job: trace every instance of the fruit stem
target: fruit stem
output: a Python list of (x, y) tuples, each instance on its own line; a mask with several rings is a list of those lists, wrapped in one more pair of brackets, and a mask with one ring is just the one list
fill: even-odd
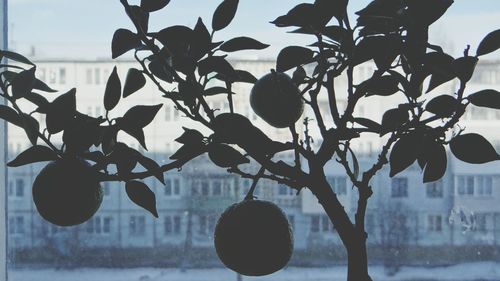
[(262, 166), (258, 172), (254, 177), (252, 185), (244, 199), (245, 200), (253, 200), (254, 198), (253, 194), (254, 194), (255, 189), (259, 180), (264, 174), (265, 170), (266, 170), (264, 166)]

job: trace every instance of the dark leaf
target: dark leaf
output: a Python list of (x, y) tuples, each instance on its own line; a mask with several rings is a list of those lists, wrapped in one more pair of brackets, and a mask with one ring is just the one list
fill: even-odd
[(7, 167), (17, 167), (33, 163), (45, 161), (50, 161), (58, 159), (57, 153), (45, 146), (35, 145), (22, 152), (13, 160), (7, 163)]
[[(209, 88), (204, 91), (203, 94), (205, 96), (212, 96), (222, 94), (228, 94), (228, 90), (224, 87), (217, 86), (215, 87)], [(233, 92), (231, 92), (231, 94), (236, 94)]]
[(121, 95), (121, 83), (119, 77), (117, 73), (117, 67), (115, 66), (107, 81), (107, 82), (104, 95), (104, 106), (107, 112), (113, 109), (118, 103), (120, 99)]
[(469, 57), (462, 57), (455, 60), (452, 65), (453, 68), (456, 76), (460, 79), (462, 83), (465, 83), (469, 81), (473, 74), (478, 61), (478, 57), (473, 57), (467, 56)]
[(101, 129), (99, 128), (100, 120), (78, 112), (76, 117), (68, 127), (64, 129), (63, 136), (63, 141), (66, 148), (66, 152), (77, 153), (83, 152), (89, 150), (92, 145), (100, 141), (101, 133)]
[(235, 167), (242, 164), (251, 162), (239, 152), (230, 146), (223, 144), (211, 144), (208, 151), (208, 155), (212, 162), (216, 165), (223, 168)]
[(296, 85), (299, 85), (304, 82), (304, 80), (306, 77), (307, 76), (305, 71), (303, 67), (302, 66), (298, 66), (294, 72), (293, 71), (292, 80)]
[(117, 141), (117, 134), (119, 130), (117, 126), (106, 126), (103, 131), (102, 142), (102, 149), (105, 154), (108, 154), (112, 152), (115, 145), (116, 145)]
[(172, 155), (168, 158), (175, 160), (188, 158), (193, 156), (201, 152), (203, 148), (203, 145), (192, 145), (186, 144), (182, 146)]
[(128, 134), (133, 137), (140, 143), (143, 148), (147, 150), (147, 147), (145, 141), (145, 137), (144, 132), (142, 128), (134, 127), (130, 127), (125, 124), (122, 123), (121, 125), (121, 129)]
[(404, 109), (397, 108), (395, 109), (391, 109), (385, 112), (382, 119), (381, 126), (382, 126), (381, 135), (394, 131), (403, 124), (407, 122), (409, 118), (409, 115), (408, 110)]
[(143, 128), (149, 124), (153, 121), (155, 116), (162, 106), (162, 103), (157, 105), (141, 105), (135, 106), (129, 109), (124, 115), (121, 122), (127, 126), (137, 128)]
[(456, 110), (457, 109), (458, 101), (453, 97), (449, 95), (442, 95), (436, 97), (427, 103), (426, 108), (426, 110), (440, 117), (448, 117), (452, 115)]
[(346, 39), (349, 34), (349, 33), (345, 28), (338, 26), (328, 26), (323, 29), (322, 34), (327, 37), (339, 43), (343, 43)]
[(114, 32), (112, 43), (112, 58), (114, 59), (131, 50), (140, 47), (142, 44), (140, 39), (137, 34), (134, 33), (129, 30), (125, 29), (119, 29)]
[(118, 175), (129, 175), (136, 166), (138, 161), (138, 156), (140, 153), (121, 142), (117, 142), (114, 146), (112, 151), (107, 157), (109, 162), (116, 164)]
[(365, 118), (354, 118), (353, 121), (354, 122), (370, 129), (374, 131), (375, 132), (380, 133), (382, 129), (382, 126), (378, 123), (369, 119)]
[(171, 71), (165, 67), (161, 60), (157, 59), (155, 59), (149, 63), (148, 67), (152, 74), (162, 80), (166, 82), (171, 83), (173, 82), (173, 75)]
[(236, 37), (225, 42), (220, 46), (220, 50), (224, 51), (225, 52), (232, 52), (236, 51), (253, 49), (258, 50), (264, 49), (270, 46), (268, 44), (264, 44), (252, 38), (246, 37)]
[(348, 0), (315, 0), (314, 4), (317, 8), (317, 9), (325, 19), (330, 19), (333, 17), (335, 17), (340, 21), (344, 18), (347, 13), (347, 8)]
[(126, 184), (126, 192), (131, 201), (150, 212), (154, 216), (158, 219), (158, 214), (156, 206), (156, 200), (154, 192), (151, 191), (147, 185), (142, 182), (133, 180), (135, 181), (128, 181)]
[(319, 15), (318, 7), (313, 4), (307, 3), (301, 3), (296, 6), (289, 11), (286, 15), (281, 16), (277, 18), (273, 21), (271, 23), (279, 27), (295, 26), (304, 27), (311, 29), (310, 34), (313, 34), (326, 25), (329, 20), (328, 18), (324, 19), (323, 15)]
[(277, 61), (276, 70), (279, 72), (284, 72), (295, 67), (308, 63), (312, 62), (313, 57), (315, 53), (310, 49), (298, 46), (288, 46), (281, 50), (278, 56)]
[(17, 112), (13, 109), (9, 107), (4, 105), (0, 105), (0, 119), (2, 119), (12, 124), (22, 127), (22, 122)]
[(186, 26), (180, 25), (175, 25), (162, 29), (153, 36), (162, 43), (174, 57), (180, 57), (186, 55), (191, 44), (194, 36), (192, 29)]
[(235, 70), (237, 78), (236, 79), (234, 82), (241, 82), (255, 84), (253, 83), (257, 82), (257, 78), (252, 74), (249, 72), (242, 70)]
[(354, 48), (351, 59), (351, 63), (355, 66), (370, 60), (373, 59), (379, 69), (384, 69), (388, 67), (394, 60), (400, 52), (401, 46), (401, 41), (400, 37), (394, 36), (372, 36), (363, 38)]
[(21, 121), (24, 129), (28, 137), (28, 138), (33, 145), (36, 145), (38, 139), (39, 129), (40, 126), (37, 120), (31, 116), (23, 113), (20, 116)]
[(234, 69), (228, 61), (224, 57), (220, 56), (213, 56), (205, 59), (199, 62), (198, 67), (198, 72), (200, 76), (204, 76), (210, 73), (215, 72), (225, 76), (226, 77), (231, 80), (235, 80), (237, 75)]
[(149, 171), (154, 172), (154, 176), (163, 184), (165, 184), (164, 175), (162, 171), (160, 171), (160, 166), (154, 160), (143, 155), (142, 156), (139, 152), (138, 162), (145, 168)]
[(57, 91), (49, 87), (47, 84), (40, 80), (35, 78), (34, 84), (33, 85), (33, 89), (42, 90), (40, 91), (52, 93), (57, 92)]
[(55, 134), (61, 131), (69, 124), (70, 124), (75, 115), (76, 111), (76, 89), (73, 88), (66, 93), (58, 97), (50, 104), (49, 109), (46, 115), (46, 123), (47, 129), (50, 134)]
[(233, 19), (236, 13), (238, 7), (239, 1), (240, 0), (224, 0), (216, 9), (214, 12), (212, 20), (212, 28), (215, 32), (216, 31), (220, 30), (228, 26)]
[(134, 68), (132, 68), (128, 71), (123, 91), (123, 97), (125, 98), (129, 96), (142, 88), (146, 84), (146, 80), (143, 73), (139, 70)]
[(455, 73), (453, 69), (453, 64), (454, 58), (447, 54), (439, 52), (432, 52), (426, 54), (424, 58), (424, 65), (426, 74), (432, 74), (431, 78), (427, 92), (429, 92), (444, 83), (447, 82), (456, 77)]
[(101, 163), (105, 161), (105, 155), (100, 151), (94, 151), (88, 152), (89, 151), (81, 153), (82, 157), (93, 162), (97, 163)]
[(477, 50), (477, 56), (479, 56), (487, 54), (495, 51), (499, 49), (500, 47), (500, 29), (498, 29), (488, 34), (481, 42)]
[(382, 96), (389, 96), (394, 94), (399, 91), (399, 82), (397, 78), (392, 75), (385, 75), (378, 77), (374, 77), (368, 80), (361, 85), (366, 93), (367, 96), (377, 95)]
[(30, 69), (22, 71), (15, 76), (12, 81), (12, 93), (13, 97), (17, 99), (25, 96), (31, 92), (33, 88), (33, 86), (35, 82), (35, 69), (34, 67)]
[(496, 109), (500, 109), (500, 92), (497, 91), (492, 89), (486, 89), (488, 90), (483, 90), (468, 96), (468, 99), (473, 105), (483, 107), (491, 108)]
[(170, 0), (141, 0), (141, 4), (140, 6), (144, 11), (149, 12), (153, 12), (159, 10), (163, 8), (169, 4)]
[(419, 149), (420, 139), (417, 134), (410, 134), (403, 137), (396, 142), (392, 148), (389, 161), (390, 165), (390, 177), (393, 177), (407, 168), (414, 163), (417, 158)]
[(17, 53), (5, 50), (0, 50), (0, 58), (2, 58), (4, 57), (9, 59), (12, 60), (26, 64), (34, 65), (30, 60), (23, 56)]
[(138, 24), (144, 33), (147, 33), (148, 29), (149, 17), (149, 13), (141, 8), (141, 7), (135, 5), (131, 5), (130, 7), (131, 13), (132, 14), (128, 16), (132, 16), (132, 21)]
[(499, 157), (491, 143), (482, 136), (474, 133), (464, 134), (454, 137), (450, 142), (450, 148), (453, 154), (459, 159), (465, 162), (473, 164), (480, 164), (489, 162), (494, 161), (499, 159)]
[(194, 146), (201, 145), (203, 141), (204, 137), (200, 132), (196, 130), (183, 127), (184, 131), (184, 133), (178, 138), (174, 141), (184, 144)]
[(209, 32), (201, 18), (198, 18), (198, 21), (192, 33), (192, 37), (189, 52), (189, 56), (193, 57), (197, 61), (206, 55), (211, 48), (211, 37)]
[(433, 141), (428, 145), (424, 147), (425, 151), (424, 153), (426, 157), (426, 164), (424, 170), (423, 181), (424, 183), (437, 181), (443, 177), (446, 171), (447, 165), (447, 156), (445, 147), (441, 144)]

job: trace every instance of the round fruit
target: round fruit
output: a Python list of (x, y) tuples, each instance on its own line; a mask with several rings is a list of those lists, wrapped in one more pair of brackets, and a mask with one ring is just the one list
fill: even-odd
[(293, 235), (290, 226), (286, 217), (282, 210), (277, 206), (270, 202), (258, 200), (246, 200), (242, 202), (234, 204), (225, 210), (219, 219), (215, 229), (215, 247), (218, 255), (222, 262), (229, 268), (243, 275), (252, 276), (257, 276), (268, 275), (281, 269), (287, 264), (291, 257), (293, 250)]
[(41, 170), (34, 182), (32, 191), (35, 205), (41, 216), (46, 220), (56, 225), (63, 226), (70, 226), (80, 224), (91, 218), (99, 208), (102, 201), (103, 195), (101, 187), (95, 173), (87, 162), (81, 159), (71, 158), (52, 161)]
[(302, 115), (304, 107), (304, 103), (301, 97), (299, 88), (294, 84), (289, 76), (283, 73), (278, 73), (273, 71), (258, 80), (253, 87), (250, 96), (250, 104), (255, 113), (272, 126), (279, 128), (284, 128), (292, 126)]

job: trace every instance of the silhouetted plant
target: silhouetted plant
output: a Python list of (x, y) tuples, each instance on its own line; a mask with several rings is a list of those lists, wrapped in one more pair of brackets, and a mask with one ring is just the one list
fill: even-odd
[[(365, 8), (357, 12), (357, 23), (353, 28), (346, 10), (348, 0), (318, 0), (298, 5), (272, 22), (275, 26), (297, 28), (292, 32), (309, 35), (316, 41), (310, 46), (288, 46), (279, 53), (275, 70), (258, 80), (249, 72), (235, 68), (225, 59), (228, 53), (249, 49), (263, 49), (269, 46), (250, 37), (238, 37), (222, 42), (213, 42), (214, 33), (228, 26), (236, 14), (239, 0), (224, 0), (214, 12), (210, 32), (200, 17), (194, 28), (176, 25), (155, 32), (148, 29), (149, 14), (168, 6), (169, 0), (142, 0), (139, 6), (120, 0), (136, 30), (118, 29), (112, 39), (112, 57), (116, 58), (133, 49), (139, 68), (130, 69), (123, 84), (115, 69), (108, 79), (103, 101), (106, 112), (105, 116), (91, 117), (76, 110), (75, 88), (49, 102), (42, 94), (55, 92), (35, 76), (36, 66), (24, 56), (8, 51), (2, 51), (0, 56), (18, 63), (1, 66), (1, 95), (10, 102), (8, 106), (0, 106), (0, 118), (24, 129), (33, 146), (20, 154), (7, 165), (13, 167), (43, 161), (53, 161), (50, 165), (70, 169), (72, 165), (63, 165), (65, 161), (82, 167), (49, 179), (37, 178), (50, 182), (56, 191), (71, 187), (66, 184), (78, 177), (90, 181), (125, 181), (127, 194), (132, 201), (157, 216), (154, 193), (140, 180), (152, 176), (164, 183), (164, 172), (181, 167), (197, 156), (207, 153), (215, 164), (254, 182), (245, 200), (253, 200), (253, 192), (260, 177), (276, 181), (297, 190), (308, 188), (314, 193), (335, 227), (348, 253), (348, 281), (369, 281), (366, 249), (365, 214), (368, 200), (372, 194), (371, 180), (386, 164), (390, 164), (390, 177), (398, 174), (417, 161), (422, 170), (424, 182), (436, 181), (444, 175), (447, 165), (446, 144), (457, 158), (465, 162), (478, 164), (498, 160), (499, 156), (491, 144), (479, 134), (465, 133), (457, 125), (469, 105), (500, 109), (500, 93), (491, 89), (466, 94), (466, 88), (480, 56), (493, 52), (500, 47), (500, 29), (486, 36), (473, 56), (467, 46), (462, 57), (455, 58), (447, 54), (439, 47), (428, 42), (428, 29), (452, 4), (453, 0), (374, 0)], [(182, 114), (214, 132), (208, 136), (189, 128), (176, 140), (183, 146), (169, 158), (175, 161), (162, 166), (116, 139), (118, 132), (122, 131), (132, 136), (147, 149), (143, 128), (152, 122), (162, 105), (138, 105), (131, 108), (121, 117), (110, 119), (109, 114), (121, 100), (133, 94), (145, 85), (147, 79), (153, 82), (166, 99), (170, 100)], [(232, 98), (233, 83), (254, 83), (251, 104), (256, 113), (272, 126), (290, 128), (291, 140), (272, 140), (245, 117), (235, 112)], [(354, 221), (350, 219), (325, 177), (325, 164), (333, 160), (340, 162), (359, 194), (357, 210)], [(100, 203), (100, 194), (95, 194), (84, 209), (80, 207), (76, 198), (54, 195), (51, 202), (67, 201), (57, 211), (49, 212), (40, 204), (36, 206), (48, 221), (58, 224), (80, 223), (81, 219), (89, 216)], [(407, 101), (394, 108), (387, 108), (380, 123), (354, 114), (357, 103), (368, 96), (388, 96), (397, 94), (404, 96)], [(356, 155), (351, 148), (351, 142), (363, 134), (376, 134), (386, 142), (370, 169), (360, 171)], [(311, 108), (322, 139), (318, 149), (313, 149), (310, 144), (310, 135), (296, 132), (295, 123), (302, 113), (303, 106)], [(370, 79), (355, 83), (352, 71), (359, 65), (372, 59), (377, 67)], [(460, 83), (454, 95), (440, 95), (426, 102), (426, 93), (445, 83), (457, 79)], [(348, 79), (346, 110), (339, 108), (334, 81), (344, 73)], [(229, 112), (217, 112), (208, 105), (206, 96), (226, 94)], [(326, 89), (330, 114), (321, 114), (318, 97), (322, 89)], [(241, 169), (252, 159), (262, 167), (256, 175)], [(295, 153), (295, 163), (288, 163), (275, 156), (281, 152)], [(38, 108), (29, 114), (21, 111), (20, 101), (33, 103)], [(63, 145), (59, 147), (50, 141), (52, 135), (62, 135)], [(45, 115), (45, 126), (40, 126), (33, 114)], [(224, 86), (207, 88), (210, 80), (220, 81)], [(255, 239), (240, 242), (251, 246), (262, 242)], [(133, 172), (138, 163), (145, 168), (143, 172)], [(109, 165), (116, 165), (116, 173), (107, 173)], [(166, 90), (165, 84), (174, 84), (176, 91)], [(83, 160), (93, 162), (92, 174)], [(313, 65), (312, 74), (305, 71), (304, 65)], [(252, 229), (260, 235), (271, 229)], [(49, 200), (41, 189), (39, 199)], [(333, 126), (327, 127), (326, 118), (331, 118)], [(424, 91), (424, 80), (429, 77), (430, 81)], [(291, 78), (283, 73), (294, 70)], [(257, 252), (252, 259), (260, 259)]]

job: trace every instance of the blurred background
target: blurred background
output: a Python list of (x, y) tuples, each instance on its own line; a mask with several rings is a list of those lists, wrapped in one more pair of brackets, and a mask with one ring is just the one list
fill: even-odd
[[(105, 199), (98, 213), (89, 221), (76, 227), (60, 228), (45, 222), (37, 213), (31, 200), (31, 185), (43, 164), (8, 169), (8, 267), (9, 281), (48, 280), (120, 280), (124, 281), (167, 280), (345, 280), (346, 254), (334, 228), (311, 193), (305, 190), (297, 194), (288, 187), (265, 181), (260, 182), (256, 195), (261, 199), (273, 201), (284, 210), (294, 231), (295, 251), (288, 267), (268, 277), (255, 278), (243, 277), (223, 267), (213, 249), (213, 231), (219, 215), (228, 206), (243, 199), (251, 183), (212, 165), (206, 157), (199, 157), (179, 171), (167, 172), (165, 186), (153, 178), (145, 181), (155, 193), (160, 217), (156, 219), (127, 199), (123, 183), (103, 183)], [(467, 165), (449, 154), (447, 175), (438, 182), (423, 185), (421, 171), (416, 164), (391, 180), (388, 169), (383, 169), (373, 181), (374, 195), (369, 205), (367, 220), (370, 272), (375, 280), (500, 280), (500, 164)], [(8, 48), (27, 56), (37, 64), (37, 77), (62, 93), (76, 86), (79, 112), (98, 117), (104, 114), (102, 99), (107, 79), (115, 65), (123, 82), (129, 68), (139, 67), (130, 53), (111, 61), (111, 38), (117, 28), (133, 28), (118, 0), (65, 1), (61, 0), (10, 0)], [(225, 40), (238, 36), (249, 36), (272, 46), (262, 51), (244, 51), (231, 54), (229, 60), (235, 68), (249, 71), (258, 78), (276, 66), (275, 57), (284, 46), (313, 44), (313, 38), (289, 33), (268, 23), (303, 1), (289, 0), (241, 0), (235, 19), (229, 27), (215, 34), (216, 40)], [(451, 55), (460, 56), (469, 43), (473, 54), (483, 36), (500, 27), (500, 0), (456, 0), (446, 15), (431, 27), (430, 42), (441, 46)], [(121, 141), (161, 163), (169, 163), (168, 157), (180, 147), (174, 140), (181, 135), (183, 125), (210, 133), (181, 115), (171, 102), (162, 98), (155, 85), (149, 82), (140, 92), (122, 101), (112, 114), (119, 117), (132, 105), (165, 103), (154, 121), (145, 130), (149, 151), (144, 151), (136, 140), (124, 134), (118, 136)], [(152, 15), (150, 30), (159, 30), (168, 26), (180, 24), (193, 27), (200, 16), (208, 27), (219, 0), (172, 0), (167, 8)], [(460, 124), (469, 132), (482, 133), (500, 152), (500, 112), (471, 106)], [(487, 89), (500, 90), (500, 52), (482, 57), (466, 93)], [(289, 140), (289, 130), (272, 128), (254, 114), (247, 100), (252, 85), (239, 83), (235, 85), (235, 111), (246, 116), (274, 140)], [(347, 176), (335, 161), (330, 161), (326, 169), (329, 181), (350, 215), (354, 215), (357, 197)], [(356, 107), (356, 115), (379, 121), (390, 104), (398, 105), (401, 97), (371, 97)], [(353, 143), (362, 168), (371, 166), (385, 141), (374, 134)], [(10, 159), (31, 146), (23, 130), (9, 125), (8, 149)], [(371, 76), (375, 66), (369, 62), (355, 69), (355, 81), (363, 81)], [(340, 108), (345, 107), (346, 79), (341, 76), (336, 83)], [(355, 22), (354, 12), (369, 4), (367, 0), (351, 0), (349, 6), (351, 22)], [(224, 98), (211, 97), (208, 104), (222, 112), (229, 110)], [(458, 82), (451, 81), (428, 94), (454, 93)], [(309, 124), (315, 146), (321, 144), (313, 119)], [(328, 112), (326, 94), (321, 93), (320, 110)], [(311, 110), (305, 110), (304, 117), (313, 117)], [(282, 155), (284, 160), (291, 160), (292, 155)], [(300, 124), (299, 130), (305, 131), (305, 124)], [(259, 167), (247, 167), (251, 171)]]

